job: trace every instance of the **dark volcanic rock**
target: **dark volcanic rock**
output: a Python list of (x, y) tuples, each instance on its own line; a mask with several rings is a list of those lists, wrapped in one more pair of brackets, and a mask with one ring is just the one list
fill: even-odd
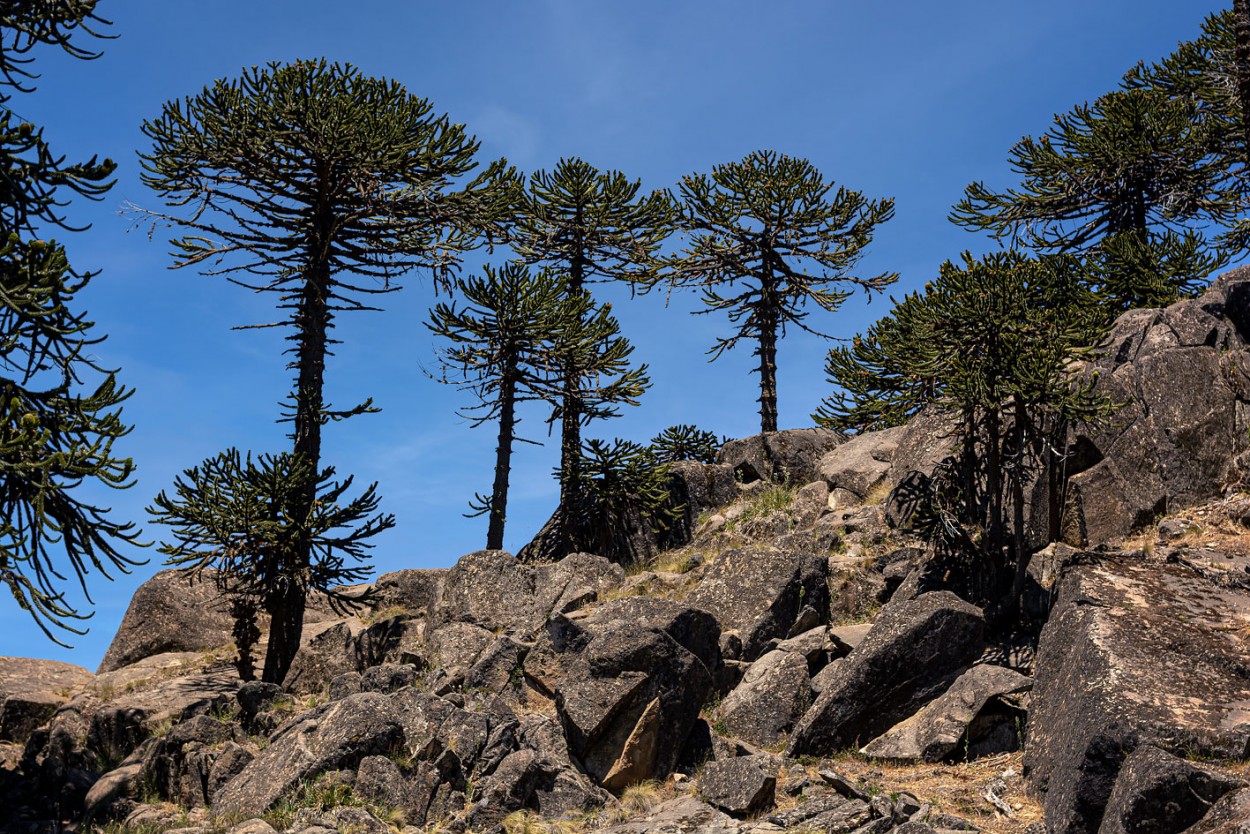
[(759, 747), (771, 747), (788, 732), (811, 704), (812, 698), (807, 659), (803, 654), (789, 651), (777, 650), (766, 654), (748, 668), (742, 682), (723, 699), (718, 711), (732, 736)]
[(381, 575), (374, 585), (376, 610), (397, 608), (419, 617), (428, 617), (435, 607), (448, 569), (407, 569)]
[(717, 618), (723, 631), (735, 631), (743, 644), (741, 659), (752, 660), (758, 657), (771, 640), (787, 638), (802, 608), (809, 606), (819, 613), (818, 618), (826, 619), (828, 608), (827, 560), (815, 556), (773, 549), (752, 547), (725, 551), (708, 568), (702, 579), (686, 599), (687, 604), (712, 613)]
[(1215, 802), (1232, 790), (1246, 787), (1246, 783), (1195, 765), (1148, 745), (1137, 748), (1124, 762), (1106, 807), (1098, 834), (1174, 834), (1187, 828), (1203, 818)]
[(1198, 823), (1185, 830), (1183, 834), (1244, 834), (1250, 830), (1250, 788), (1231, 791), (1223, 796)]
[(825, 453), (845, 442), (846, 438), (839, 432), (827, 429), (813, 428), (764, 433), (726, 443), (718, 453), (717, 463), (731, 468), (740, 482), (745, 483), (761, 480), (782, 484), (803, 485), (818, 479), (818, 463)]
[(681, 546), (691, 541), (700, 518), (704, 513), (723, 507), (733, 502), (738, 497), (738, 485), (732, 466), (715, 464), (705, 464), (693, 461), (683, 461), (670, 464), (668, 488), (672, 505), (683, 507), (682, 515), (658, 538), (658, 542), (666, 547)]
[(60, 706), (68, 702), (71, 696), (88, 684), (95, 677), (87, 670), (78, 666), (57, 661), (7, 657), (0, 657), (0, 740), (24, 743), (34, 730), (46, 723)]
[[(968, 735), (969, 727), (992, 699), (1029, 690), (1032, 685), (1032, 680), (1004, 666), (978, 665), (961, 675), (946, 692), (925, 706), (917, 713), (865, 746), (862, 752), (873, 757), (938, 762), (956, 752)], [(973, 756), (974, 739), (968, 737), (969, 755)]]
[(536, 687), (554, 697), (570, 750), (599, 783), (612, 791), (648, 778), (661, 778), (672, 770), (683, 744), (712, 688), (712, 671), (719, 666), (719, 627), (707, 613), (670, 601), (636, 597), (611, 601), (575, 621), (561, 616), (552, 619), (525, 660), (525, 675)]
[(1238, 759), (1246, 756), (1250, 734), (1246, 705), (1250, 702), (1250, 650), (1237, 633), (1250, 614), (1250, 595), (1210, 584), (1188, 568), (1129, 556), (1070, 566), (1060, 583), (1056, 605), (1040, 639), (1024, 763), (1034, 787), (1042, 796), (1049, 827), (1058, 834), (1096, 832), (1124, 759), (1140, 744), (1151, 744), (1175, 755), (1197, 755)]
[(770, 756), (762, 754), (708, 762), (701, 771), (699, 777), (699, 792), (702, 798), (710, 804), (734, 816), (743, 817), (760, 812), (772, 806), (775, 800), (776, 776), (776, 764)]
[(783, 813), (775, 814), (768, 818), (769, 822), (787, 829), (827, 832), (831, 834), (848, 834), (870, 821), (872, 814), (868, 804), (860, 799), (847, 798), (839, 795), (809, 799), (801, 802), (795, 807)]
[(808, 754), (826, 755), (875, 737), (912, 714), (946, 688), (950, 682), (979, 656), (984, 646), (984, 618), (980, 610), (946, 591), (923, 594), (914, 600), (892, 601), (880, 612), (864, 642), (847, 657), (839, 661), (812, 706), (795, 727), (786, 754), (792, 757)]

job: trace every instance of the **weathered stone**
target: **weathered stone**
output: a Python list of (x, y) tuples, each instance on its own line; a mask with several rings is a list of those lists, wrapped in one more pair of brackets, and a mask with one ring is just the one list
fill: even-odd
[(827, 563), (824, 559), (809, 555), (751, 547), (731, 550), (721, 554), (707, 569), (702, 579), (686, 598), (688, 604), (712, 613), (719, 621), (722, 629), (737, 631), (743, 643), (742, 660), (754, 660), (765, 650), (770, 640), (786, 638), (804, 605), (823, 612), (828, 609)]
[(360, 684), (360, 690), (366, 692), (373, 692), (390, 693), (406, 687), (412, 686), (416, 680), (418, 671), (416, 666), (411, 664), (383, 664), (366, 669), (361, 675)]
[(262, 819), (258, 818), (242, 822), (228, 829), (226, 834), (277, 834), (275, 829)]
[(601, 834), (738, 834), (742, 829), (734, 819), (704, 802), (690, 796), (684, 796), (661, 803), (641, 817), (599, 830)]
[(94, 675), (82, 667), (57, 661), (7, 657), (0, 657), (0, 740), (24, 743), (34, 730), (46, 723), (61, 705), (93, 680)]
[(870, 794), (839, 772), (829, 769), (821, 769), (818, 774), (824, 783), (835, 790), (840, 795), (849, 799), (857, 799), (866, 802), (871, 798)]
[(778, 649), (765, 655), (749, 667), (742, 682), (720, 704), (719, 713), (731, 735), (758, 747), (771, 747), (788, 732), (811, 704), (812, 699), (807, 659), (804, 655)]
[(433, 612), (437, 603), (447, 571), (446, 569), (407, 569), (384, 574), (379, 577), (374, 585), (375, 601), (375, 610), (400, 609), (414, 616), (426, 618)]
[(795, 728), (786, 755), (829, 754), (877, 735), (910, 715), (942, 691), (961, 672), (979, 656), (984, 644), (984, 619), (980, 610), (950, 593), (941, 591), (922, 594), (916, 600), (893, 601), (882, 609), (861, 647), (839, 662), (831, 678)]
[(983, 664), (974, 667), (959, 677), (946, 692), (925, 706), (917, 713), (875, 739), (861, 750), (866, 755), (881, 758), (939, 762), (965, 746), (968, 757), (973, 758), (979, 753), (978, 740), (968, 733), (974, 721), (992, 699), (1029, 690), (1032, 686), (1032, 680), (1006, 667)]
[(367, 627), (355, 616), (334, 621), (306, 625), (301, 638), (301, 644), (293, 659), (283, 683), (284, 688), (291, 693), (301, 695), (316, 693), (328, 686), (331, 680), (344, 673), (359, 671), (356, 660), (356, 639)]
[(898, 427), (880, 431), (866, 432), (853, 437), (845, 443), (824, 455), (819, 461), (818, 470), (820, 475), (830, 488), (848, 491), (861, 500), (886, 483), (892, 460), (907, 427)]
[(699, 777), (699, 792), (701, 797), (710, 804), (734, 816), (745, 817), (765, 810), (774, 804), (776, 783), (776, 764), (770, 756), (763, 754), (709, 762), (701, 771)]
[(1187, 762), (1150, 745), (1141, 745), (1125, 760), (1109, 798), (1098, 832), (1102, 834), (1172, 834), (1183, 830), (1200, 821), (1217, 801), (1232, 790), (1247, 787), (1245, 782)]
[(796, 525), (801, 528), (811, 527), (816, 521), (828, 508), (829, 487), (822, 481), (816, 481), (808, 484), (797, 490), (791, 504), (790, 514)]
[(1035, 789), (1040, 793), (1051, 829), (1058, 834), (1096, 831), (1124, 758), (1142, 743), (1153, 745), (1173, 754), (1242, 758), (1250, 742), (1250, 725), (1244, 704), (1250, 703), (1250, 649), (1234, 635), (1250, 615), (1250, 595), (1210, 584), (1188, 568), (1125, 556), (1070, 566), (1059, 584), (1058, 598), (1039, 645), (1024, 761)]
[(668, 489), (672, 505), (683, 507), (681, 516), (671, 523), (668, 530), (658, 535), (658, 543), (666, 547), (676, 547), (689, 543), (694, 537), (701, 519), (708, 513), (731, 504), (737, 498), (738, 490), (733, 468), (727, 465), (705, 464), (693, 461), (681, 461), (669, 465), (669, 478)]
[(1247, 834), (1250, 830), (1250, 787), (1228, 792), (1212, 806), (1208, 813), (1197, 823), (1185, 830), (1182, 834)]
[(849, 799), (842, 796), (827, 796), (803, 801), (788, 811), (770, 816), (767, 820), (786, 829), (799, 829), (826, 832), (830, 834), (846, 834), (869, 822), (872, 814), (867, 803), (858, 799)]
[(207, 788), (207, 794), (210, 804), (223, 786), (240, 773), (255, 756), (256, 752), (255, 747), (243, 745), (232, 741), (228, 741), (220, 748), (209, 773)]
[(824, 454), (845, 442), (845, 436), (833, 430), (814, 428), (764, 433), (726, 443), (718, 453), (717, 463), (731, 467), (740, 483), (748, 483), (760, 480), (783, 484), (802, 485), (816, 480), (818, 463)]
[(719, 666), (719, 630), (714, 619), (704, 612), (671, 601), (630, 597), (601, 605), (577, 621), (554, 617), (525, 661), (525, 674), (536, 686), (553, 696), (573, 754), (602, 786), (614, 790), (644, 779), (662, 777), (672, 770), (682, 745), (712, 687), (711, 670)]
[(142, 760), (142, 781), (155, 790), (165, 799), (185, 807), (203, 807), (210, 801), (209, 782), (217, 750), (228, 741), (239, 741), (243, 737), (234, 725), (218, 721), (203, 714), (173, 726), (167, 734), (151, 741)]
[(937, 464), (950, 455), (955, 441), (956, 419), (931, 404), (923, 408), (909, 420), (895, 438), (897, 446), (891, 458), (891, 466), (886, 478), (889, 485), (899, 484), (910, 472), (918, 472), (930, 476)]

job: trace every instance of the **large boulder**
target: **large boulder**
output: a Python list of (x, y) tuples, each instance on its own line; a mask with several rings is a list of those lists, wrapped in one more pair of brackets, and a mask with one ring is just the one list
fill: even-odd
[(828, 615), (827, 560), (814, 555), (770, 548), (747, 547), (724, 552), (708, 567), (699, 583), (685, 599), (688, 604), (712, 613), (719, 621), (722, 631), (736, 633), (742, 642), (742, 659), (753, 660), (766, 650), (771, 641), (788, 637), (802, 609), (807, 607), (817, 612), (818, 620), (825, 621)]
[(738, 486), (733, 467), (723, 464), (705, 464), (694, 461), (681, 461), (669, 465), (669, 503), (672, 507), (681, 508), (681, 514), (666, 530), (656, 534), (657, 544), (664, 547), (675, 547), (690, 543), (701, 518), (706, 513), (730, 504), (738, 497)]
[(600, 834), (739, 834), (744, 829), (736, 820), (706, 803), (692, 796), (681, 796), (658, 805), (638, 818), (600, 829)]
[(636, 597), (610, 601), (578, 619), (554, 616), (525, 660), (525, 675), (540, 690), (553, 697), (573, 755), (600, 785), (614, 791), (633, 783), (666, 776), (676, 764), (681, 747), (712, 690), (714, 672), (720, 664), (719, 643), (720, 630), (714, 618), (700, 610), (666, 600)]
[(699, 776), (699, 794), (708, 803), (735, 817), (745, 817), (771, 808), (774, 803), (777, 777), (777, 764), (770, 755), (758, 754), (708, 762), (701, 770)]
[(1183, 760), (1148, 744), (1137, 748), (1124, 762), (1106, 807), (1098, 834), (1176, 834), (1199, 822), (1219, 799), (1231, 791), (1247, 787), (1245, 782)]
[(785, 736), (812, 703), (812, 692), (807, 658), (801, 653), (777, 649), (766, 654), (747, 669), (742, 682), (725, 697), (717, 711), (731, 736), (760, 747), (771, 747)]
[(1096, 380), (1096, 390), (1123, 405), (1103, 426), (1079, 429), (1073, 440), (1074, 459), (1065, 535), (1073, 544), (1100, 543), (1150, 525), (1156, 517), (1219, 495), (1224, 487), (1243, 478), (1237, 459), (1250, 448), (1250, 357), (1246, 350), (1246, 311), (1250, 304), (1250, 272), (1242, 268), (1224, 276), (1199, 298), (1183, 300), (1161, 310), (1132, 310), (1119, 318), (1087, 372)]
[(433, 619), (437, 623), (469, 623), (494, 631), (498, 630), (524, 638), (536, 633), (552, 614), (570, 612), (594, 600), (599, 592), (622, 583), (624, 576), (623, 568), (601, 557), (583, 553), (574, 553), (555, 563), (532, 566), (521, 562), (504, 551), (480, 551), (465, 556), (447, 573)]
[(1025, 754), (1027, 773), (1042, 798), (1049, 827), (1055, 834), (1083, 834), (1096, 831), (1125, 758), (1141, 744), (1150, 744), (1174, 755), (1241, 759), (1250, 747), (1250, 718), (1244, 705), (1250, 702), (1250, 649), (1238, 635), (1250, 616), (1250, 594), (1213, 585), (1187, 567), (1133, 556), (1098, 557), (1085, 553), (1080, 563), (1070, 566), (1058, 585), (1057, 601), (1039, 643)]
[(830, 429), (812, 428), (763, 433), (726, 443), (718, 453), (717, 463), (731, 468), (739, 482), (746, 483), (762, 480), (775, 483), (800, 486), (819, 479), (818, 466), (823, 454), (847, 441), (844, 434)]
[(985, 623), (981, 610), (946, 591), (933, 591), (911, 600), (893, 600), (881, 610), (862, 644), (848, 656), (834, 664), (829, 677), (813, 705), (795, 727), (786, 752), (788, 756), (827, 755), (874, 738), (917, 711), (940, 693), (983, 652)]
[(878, 431), (866, 432), (856, 436), (821, 457), (818, 464), (819, 476), (834, 490), (845, 490), (862, 500), (875, 490), (886, 484), (892, 461), (900, 440), (908, 430), (905, 426)]
[(406, 569), (381, 575), (374, 584), (374, 606), (376, 610), (399, 609), (415, 617), (427, 617), (435, 609), (448, 569)]
[(46, 723), (58, 708), (94, 679), (92, 673), (82, 667), (57, 661), (7, 657), (0, 657), (0, 741), (24, 743), (35, 729)]
[(1183, 834), (1243, 834), (1250, 829), (1250, 787), (1228, 792), (1212, 806), (1206, 815), (1198, 822), (1183, 832)]
[[(209, 570), (193, 573), (182, 570), (162, 570), (142, 584), (135, 592), (120, 625), (99, 666), (98, 672), (109, 672), (154, 655), (175, 652), (197, 652), (231, 645), (233, 621), (228, 612), (228, 605), (215, 583), (216, 572)], [(324, 597), (313, 595), (309, 599), (304, 619), (306, 624), (336, 618)], [(260, 626), (266, 628), (268, 619), (262, 616)]]
[(954, 417), (932, 404), (923, 408), (910, 418), (897, 435), (892, 438), (897, 445), (891, 456), (891, 465), (885, 480), (892, 486), (903, 480), (909, 473), (918, 472), (930, 476), (939, 462), (951, 455), (954, 444), (957, 422)]
[(970, 758), (988, 752), (1005, 752), (997, 749), (983, 751), (986, 736), (996, 732), (998, 726), (985, 726), (981, 734), (970, 730), (987, 705), (995, 699), (1028, 691), (1032, 686), (1032, 680), (1007, 667), (984, 664), (975, 666), (956, 680), (947, 691), (909, 718), (872, 741), (862, 749), (863, 753), (878, 758), (934, 762), (941, 761), (964, 748)]

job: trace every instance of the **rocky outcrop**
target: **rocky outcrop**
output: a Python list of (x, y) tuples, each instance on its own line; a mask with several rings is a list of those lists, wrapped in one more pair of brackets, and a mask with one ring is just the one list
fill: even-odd
[(1183, 300), (1163, 309), (1129, 311), (1119, 318), (1088, 373), (1096, 375), (1096, 390), (1123, 405), (1104, 426), (1079, 430), (1073, 439), (1075, 476), (1071, 480), (1066, 536), (1073, 544), (1107, 541), (1148, 525), (1158, 516), (1214, 497), (1245, 474), (1238, 460), (1250, 446), (1250, 357), (1244, 349), (1250, 336), (1250, 272), (1243, 268), (1223, 276), (1198, 299)]
[(46, 723), (56, 711), (95, 677), (84, 668), (63, 662), (22, 658), (0, 657), (0, 741), (25, 742), (34, 730)]
[(1125, 761), (1114, 786), (1098, 830), (1099, 834), (1169, 834), (1182, 831), (1201, 820), (1218, 800), (1231, 791), (1247, 787), (1245, 782), (1183, 760), (1149, 745), (1143, 745), (1135, 750)]
[(553, 617), (524, 663), (526, 678), (554, 700), (572, 753), (599, 784), (614, 791), (635, 782), (666, 776), (675, 765), (682, 745), (712, 689), (714, 671), (720, 666), (719, 642), (720, 630), (715, 620), (705, 612), (666, 600), (630, 597), (601, 605), (582, 618)]
[(1250, 825), (1250, 788), (1228, 792), (1216, 802), (1202, 819), (1191, 827), (1184, 830), (1183, 834), (1243, 834)]
[(1250, 650), (1237, 635), (1250, 615), (1250, 594), (1213, 585), (1187, 567), (1132, 555), (1100, 558), (1085, 553), (1084, 563), (1070, 566), (1060, 583), (1056, 605), (1040, 639), (1025, 761), (1032, 783), (1042, 796), (1050, 829), (1058, 834), (1096, 832), (1124, 760), (1140, 745), (1149, 744), (1176, 755), (1243, 758), (1250, 743), (1250, 673)]
[(726, 443), (717, 454), (717, 463), (731, 468), (740, 483), (749, 483), (760, 480), (776, 483), (800, 486), (818, 479), (818, 464), (824, 454), (845, 442), (845, 435), (829, 429), (813, 428), (764, 433)]
[(829, 486), (831, 490), (843, 490), (862, 500), (872, 492), (887, 484), (891, 463), (900, 441), (907, 431), (907, 427), (903, 426), (879, 431), (867, 432), (856, 436), (821, 457), (818, 464), (819, 475)]
[[(990, 703), (1005, 696), (1026, 692), (1033, 686), (1030, 679), (1009, 668), (983, 664), (975, 666), (957, 679), (949, 689), (915, 714), (865, 746), (861, 752), (879, 758), (934, 762), (941, 761), (957, 752), (971, 758), (1018, 749), (1018, 734), (1024, 727), (1015, 728), (1013, 718), (1023, 723), (1024, 714), (1021, 710), (1005, 711), (1005, 722), (995, 723), (982, 713)], [(1006, 723), (1008, 739), (997, 739), (1000, 723)]]
[(770, 548), (749, 547), (723, 552), (708, 568), (702, 579), (685, 600), (691, 605), (714, 613), (723, 631), (736, 633), (742, 645), (741, 659), (754, 660), (774, 641), (789, 636), (801, 611), (806, 607), (816, 612), (820, 621), (827, 619), (828, 603), (827, 560), (815, 556)]
[(731, 736), (760, 747), (772, 747), (789, 732), (811, 704), (812, 698), (808, 659), (800, 653), (778, 649), (768, 653), (748, 667), (741, 683), (726, 696), (718, 708), (718, 712)]
[(817, 699), (795, 728), (786, 751), (787, 756), (826, 755), (875, 737), (906, 718), (937, 696), (980, 655), (984, 644), (985, 621), (981, 611), (948, 591), (925, 593), (913, 600), (891, 601), (878, 616), (863, 643), (847, 657), (837, 662)]
[(776, 762), (768, 755), (759, 754), (709, 762), (700, 772), (699, 783), (699, 795), (711, 805), (733, 816), (744, 817), (766, 810), (774, 805), (777, 770)]

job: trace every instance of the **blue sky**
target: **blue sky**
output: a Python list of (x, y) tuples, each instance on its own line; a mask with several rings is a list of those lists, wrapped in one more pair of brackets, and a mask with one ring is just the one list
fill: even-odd
[[(267, 452), (286, 448), (283, 429), (273, 422), (290, 384), (278, 331), (232, 332), (231, 327), (272, 320), (273, 299), (187, 270), (169, 271), (168, 247), (118, 214), (124, 202), (160, 207), (139, 182), (140, 125), (170, 99), (186, 96), (246, 66), (320, 56), (398, 80), (478, 136), (484, 161), (503, 155), (525, 171), (551, 167), (563, 156), (579, 156), (601, 168), (617, 168), (655, 189), (762, 148), (807, 157), (830, 178), (873, 197), (895, 197), (897, 217), (881, 229), (862, 265), (865, 273), (900, 272), (896, 295), (923, 284), (943, 260), (990, 244), (948, 223), (945, 215), (971, 179), (1008, 186), (1007, 149), (1024, 134), (1044, 132), (1054, 114), (1109, 90), (1137, 59), (1156, 59), (1199, 32), (1201, 19), (1222, 4), (1197, 0), (1055, 0), (1039, 3), (970, 0), (863, 3), (846, 0), (662, 0), (464, 0), (458, 3), (302, 0), (197, 4), (159, 0), (100, 0), (100, 12), (114, 21), (102, 59), (84, 64), (47, 51), (38, 54), (39, 90), (11, 103), (23, 117), (45, 125), (47, 138), (71, 159), (99, 154), (119, 161), (118, 183), (101, 203), (75, 202), (68, 215), (91, 230), (63, 237), (76, 266), (104, 270), (83, 298), (106, 341), (97, 352), (136, 391), (124, 414), (136, 429), (119, 447), (139, 465), (136, 486), (100, 497), (122, 518), (145, 521), (144, 508), (180, 471), (229, 446)], [(411, 274), (381, 313), (346, 314), (339, 323), (340, 346), (326, 373), (330, 400), (344, 405), (372, 396), (384, 411), (327, 427), (324, 460), (365, 484), (376, 480), (398, 527), (376, 540), (376, 570), (446, 566), (485, 543), (485, 519), (463, 519), (469, 497), (490, 487), (495, 435), (489, 426), (471, 430), (455, 413), (467, 396), (427, 379), (435, 345), (422, 324), (434, 296), (429, 281)], [(586, 435), (646, 440), (668, 425), (690, 422), (732, 437), (758, 430), (757, 388), (749, 346), (708, 365), (704, 352), (727, 327), (723, 319), (690, 315), (692, 298), (654, 296), (630, 301), (627, 291), (598, 287), (651, 371), (654, 386), (636, 410), (590, 428)], [(89, 633), (65, 651), (47, 642), (12, 603), (0, 607), (0, 654), (57, 658), (95, 669), (138, 583), (159, 569), (160, 556), (149, 549), (150, 563), (113, 582), (88, 577), (96, 611)], [(517, 449), (506, 546), (515, 551), (537, 530), (554, 505), (558, 443)], [(792, 331), (778, 351), (780, 427), (803, 427), (827, 390), (822, 371), (825, 343)], [(880, 297), (811, 323), (847, 338), (889, 309)], [(524, 414), (526, 436), (545, 440), (542, 412)]]

